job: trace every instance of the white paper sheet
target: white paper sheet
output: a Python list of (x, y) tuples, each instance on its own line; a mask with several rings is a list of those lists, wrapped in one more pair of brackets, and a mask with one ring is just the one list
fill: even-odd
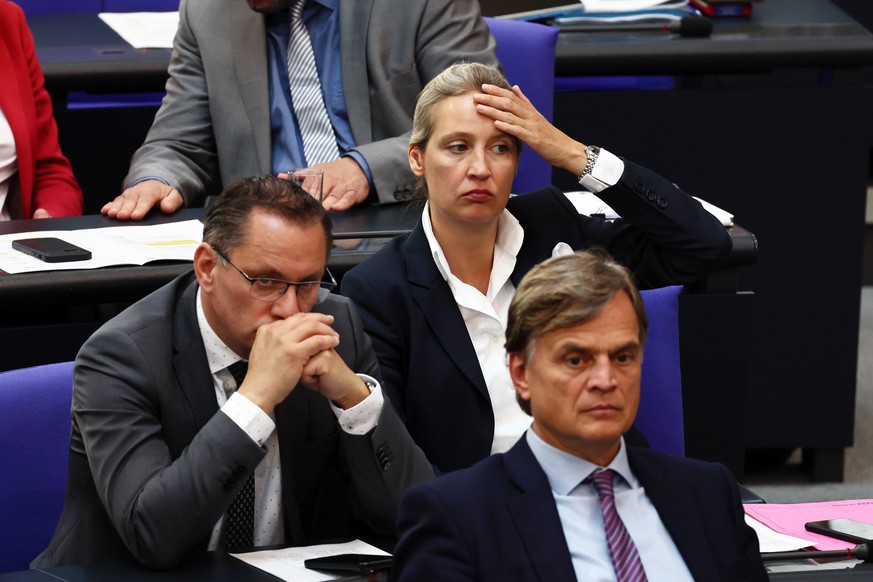
[(338, 579), (349, 575), (334, 575), (322, 571), (306, 569), (303, 560), (340, 554), (354, 553), (378, 555), (391, 555), (376, 547), (359, 540), (355, 540), (351, 542), (335, 544), (327, 544), (243, 553), (231, 555), (247, 563), (271, 574), (283, 580), (297, 582), (315, 582)]
[(100, 13), (99, 17), (128, 43), (135, 48), (172, 48), (174, 38), (179, 22), (179, 12), (143, 12), (121, 13)]
[[(202, 239), (203, 225), (198, 219), (156, 225), (135, 225), (64, 231), (33, 231), (0, 235), (0, 269), (10, 274), (42, 271), (90, 269), (116, 265), (140, 265), (159, 260), (193, 261), (194, 250)], [(57, 237), (92, 252), (91, 260), (54, 263), (44, 262), (12, 248), (12, 240), (39, 237)]]

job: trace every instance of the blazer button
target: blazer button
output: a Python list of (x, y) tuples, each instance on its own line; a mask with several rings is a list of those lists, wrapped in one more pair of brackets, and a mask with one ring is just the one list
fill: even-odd
[(638, 181), (637, 180), (634, 184), (634, 188), (638, 193), (642, 194), (646, 192), (646, 188), (644, 184)]
[(662, 197), (658, 197), (657, 202), (657, 206), (662, 209), (666, 209), (668, 205), (667, 201), (666, 199)]
[(394, 191), (394, 196), (395, 200), (400, 201), (405, 201), (410, 197), (411, 193), (411, 189), (407, 188), (399, 189), (399, 188)]
[(647, 199), (652, 202), (655, 202), (658, 197), (656, 193), (652, 190), (648, 190), (646, 194), (647, 195)]
[(393, 455), (390, 449), (389, 449), (384, 445), (380, 445), (376, 451), (377, 457), (380, 464), (384, 471), (389, 470), (393, 461)]

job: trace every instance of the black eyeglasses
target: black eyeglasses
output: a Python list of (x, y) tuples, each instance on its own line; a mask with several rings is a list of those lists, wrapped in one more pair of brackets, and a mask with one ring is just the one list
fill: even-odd
[(325, 276), (329, 280), (292, 282), (266, 277), (251, 277), (238, 267), (232, 263), (222, 251), (213, 246), (213, 250), (225, 261), (235, 269), (251, 284), (250, 295), (255, 300), (266, 302), (274, 302), (287, 293), (290, 286), (295, 288), (297, 302), (302, 308), (307, 309), (323, 301), (337, 285), (336, 280), (325, 266)]

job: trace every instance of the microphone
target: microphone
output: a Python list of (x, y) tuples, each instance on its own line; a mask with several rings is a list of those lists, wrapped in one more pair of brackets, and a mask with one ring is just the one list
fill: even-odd
[(664, 23), (612, 23), (568, 24), (559, 26), (561, 32), (600, 32), (633, 31), (660, 31), (677, 33), (681, 36), (692, 37), (702, 37), (709, 36), (713, 28), (713, 23), (709, 18), (695, 15), (690, 15)]
[(870, 542), (866, 542), (855, 546), (854, 548), (843, 550), (819, 551), (774, 552), (761, 554), (762, 560), (766, 561), (808, 559), (838, 558), (841, 559), (857, 559), (865, 562), (869, 562), (873, 561), (873, 553), (870, 552)]

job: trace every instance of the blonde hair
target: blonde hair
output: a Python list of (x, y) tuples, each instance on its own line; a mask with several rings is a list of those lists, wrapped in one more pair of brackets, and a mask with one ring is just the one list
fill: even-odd
[[(423, 151), (432, 135), (435, 124), (435, 107), (447, 98), (479, 91), (484, 83), (511, 90), (510, 86), (502, 72), (497, 68), (477, 63), (457, 63), (447, 68), (425, 85), (418, 97), (415, 109), (409, 144)], [(427, 187), (423, 179), (419, 179), (412, 198), (421, 200), (427, 198)], [(517, 153), (521, 153), (522, 141), (513, 135)]]

